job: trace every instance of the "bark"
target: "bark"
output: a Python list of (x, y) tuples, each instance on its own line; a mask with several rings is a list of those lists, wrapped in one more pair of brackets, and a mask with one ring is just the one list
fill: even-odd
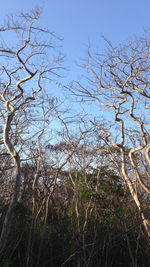
[(20, 182), (21, 178), (20, 167), (20, 159), (19, 155), (15, 150), (9, 138), (9, 134), (12, 120), (14, 116), (14, 112), (13, 112), (8, 115), (4, 129), (4, 142), (6, 149), (7, 147), (8, 152), (12, 158), (14, 162), (14, 173), (15, 185), (14, 190), (10, 204), (4, 221), (0, 238), (0, 259), (2, 258), (7, 242), (12, 222), (14, 210), (15, 206), (17, 202), (20, 190)]

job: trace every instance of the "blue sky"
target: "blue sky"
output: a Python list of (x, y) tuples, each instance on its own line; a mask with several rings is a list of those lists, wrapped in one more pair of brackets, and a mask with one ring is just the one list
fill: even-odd
[[(107, 38), (114, 44), (116, 44), (124, 41), (130, 37), (135, 35), (139, 36), (143, 32), (144, 28), (150, 28), (150, 0), (31, 0), (6, 0), (1, 2), (1, 15), (0, 22), (2, 22), (5, 16), (10, 13), (16, 13), (21, 10), (29, 10), (38, 5), (43, 7), (43, 13), (41, 19), (41, 23), (58, 33), (60, 36), (64, 38), (63, 45), (63, 49), (68, 59), (69, 64), (74, 66), (74, 62), (86, 56), (87, 47), (90, 41), (91, 46), (96, 48), (103, 49), (103, 43), (101, 36), (103, 35)], [(70, 76), (73, 77), (73, 72)]]
[(24, 0), (6, 0), (1, 2), (1, 16), (0, 21), (1, 23), (7, 14), (12, 13), (18, 13), (20, 10), (27, 11), (33, 8), (37, 5), (41, 6), (43, 9), (43, 13), (41, 17), (41, 24), (56, 32), (59, 35), (65, 39), (62, 43), (63, 51), (67, 58), (67, 64), (70, 68), (70, 71), (68, 75), (68, 79), (77, 79), (80, 74), (81, 70), (77, 67), (76, 62), (80, 62), (80, 59), (85, 59), (89, 42), (94, 49), (104, 50), (104, 43), (101, 37), (104, 36), (108, 39), (115, 45), (128, 39), (133, 36), (140, 36), (144, 29), (150, 29), (150, 0)]

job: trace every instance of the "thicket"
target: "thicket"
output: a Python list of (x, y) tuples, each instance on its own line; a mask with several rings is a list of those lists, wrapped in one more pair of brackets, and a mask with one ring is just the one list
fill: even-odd
[[(47, 189), (42, 184), (35, 189), (34, 194), (34, 212), (33, 209), (33, 194), (31, 186), (29, 185), (33, 183), (35, 166), (22, 166), (22, 173), (24, 180), (19, 201), (15, 208), (12, 226), (1, 266), (36, 266), (114, 266), (132, 266), (132, 256), (137, 266), (149, 266), (149, 241), (144, 232), (141, 219), (128, 191), (124, 187), (120, 178), (116, 173), (105, 166), (86, 175), (86, 182), (82, 172), (71, 173), (76, 185), (76, 190), (70, 181), (68, 170), (60, 172), (58, 181), (54, 191), (47, 203)], [(0, 222), (1, 228), (8, 205), (5, 200), (1, 197), (1, 217)], [(45, 176), (47, 180), (51, 179), (49, 167), (46, 166)], [(99, 171), (99, 178), (97, 183), (97, 176)], [(25, 180), (28, 176), (28, 182)]]

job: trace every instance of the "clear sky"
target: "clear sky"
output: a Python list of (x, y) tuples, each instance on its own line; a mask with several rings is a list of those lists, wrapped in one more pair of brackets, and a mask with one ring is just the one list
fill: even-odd
[(1, 13), (0, 22), (2, 22), (6, 15), (10, 13), (18, 13), (19, 10), (28, 11), (38, 5), (43, 8), (43, 13), (41, 19), (41, 23), (57, 33), (59, 35), (64, 38), (63, 44), (63, 50), (68, 59), (67, 64), (70, 68), (70, 74), (68, 75), (69, 79), (76, 79), (80, 74), (80, 70), (75, 63), (80, 61), (78, 60), (86, 57), (87, 49), (89, 42), (95, 49), (99, 48), (99, 50), (103, 49), (104, 42), (102, 40), (101, 36), (103, 35), (115, 45), (118, 43), (126, 41), (129, 37), (141, 35), (144, 29), (150, 29), (150, 0), (5, 0), (1, 1), (0, 10)]
[(38, 5), (43, 7), (43, 13), (41, 20), (43, 24), (59, 34), (60, 36), (64, 38), (63, 47), (64, 52), (67, 56), (70, 65), (80, 58), (84, 58), (86, 54), (88, 43), (90, 42), (93, 47), (102, 49), (103, 43), (101, 38), (102, 34), (114, 44), (116, 44), (124, 41), (128, 38), (134, 35), (140, 35), (143, 31), (144, 28), (150, 28), (150, 0), (3, 0), (0, 5), (1, 11), (1, 16), (0, 21), (2, 21), (5, 16), (10, 13), (16, 13), (21, 10), (29, 10)]

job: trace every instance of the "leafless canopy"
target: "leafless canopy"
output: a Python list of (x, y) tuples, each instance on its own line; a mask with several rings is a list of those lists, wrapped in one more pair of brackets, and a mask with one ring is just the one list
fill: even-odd
[(148, 198), (150, 191), (149, 171), (150, 159), (150, 141), (149, 134), (150, 126), (149, 113), (150, 107), (149, 103), (150, 97), (150, 38), (149, 33), (146, 32), (142, 38), (130, 40), (127, 44), (114, 47), (106, 40), (107, 50), (106, 54), (94, 53), (89, 49), (88, 54), (88, 59), (84, 66), (86, 79), (82, 82), (76, 82), (72, 84), (71, 91), (77, 96), (89, 101), (97, 103), (106, 113), (109, 118), (114, 120), (113, 126), (108, 129), (101, 124), (98, 120), (92, 122), (101, 132), (105, 133), (105, 140), (108, 148), (113, 147), (120, 150), (121, 160), (121, 166), (120, 164), (122, 174), (129, 187), (131, 194), (141, 214), (144, 225), (149, 236), (150, 234), (150, 222), (145, 218), (140, 198), (141, 200), (141, 194)]
[[(8, 211), (5, 218), (0, 240), (0, 255), (1, 257), (6, 244), (12, 220), (13, 211), (18, 199), (20, 189), (21, 175), (20, 168), (20, 152), (21, 148), (24, 144), (23, 135), (25, 122), (31, 122), (30, 114), (28, 114), (30, 103), (34, 102), (43, 90), (47, 80), (50, 81), (56, 77), (58, 77), (61, 69), (62, 69), (61, 63), (64, 58), (58, 53), (56, 54), (55, 50), (56, 46), (52, 42), (56, 38), (55, 34), (44, 28), (38, 26), (41, 11), (37, 8), (28, 14), (22, 13), (16, 16), (10, 16), (8, 19), (0, 29), (0, 35), (1, 39), (0, 48), (0, 57), (1, 61), (0, 70), (0, 119), (3, 129), (3, 150), (8, 153), (13, 163), (14, 172), (14, 181), (15, 185)], [(20, 148), (18, 148), (18, 141), (14, 141), (15, 134), (19, 140), (20, 138)], [(21, 132), (22, 137), (19, 136)]]

